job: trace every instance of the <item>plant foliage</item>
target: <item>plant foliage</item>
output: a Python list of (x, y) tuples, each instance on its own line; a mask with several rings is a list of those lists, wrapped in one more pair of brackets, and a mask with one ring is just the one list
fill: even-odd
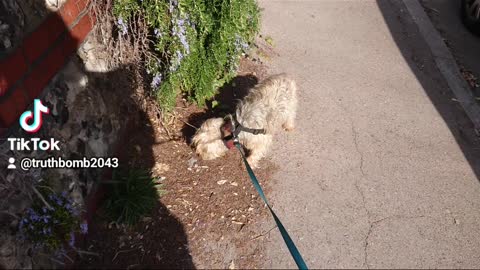
[(27, 209), (19, 224), (19, 228), (21, 233), (21, 237), (29, 240), (33, 242), (36, 248), (46, 248), (51, 251), (60, 252), (64, 249), (64, 245), (68, 243), (72, 248), (75, 244), (75, 233), (79, 232), (85, 234), (88, 232), (88, 225), (85, 223), (80, 223), (79, 212), (73, 205), (73, 202), (63, 193), (59, 195), (52, 193), (45, 197), (45, 201), (48, 205), (43, 202), (39, 201), (32, 205), (32, 207)]
[(259, 11), (255, 0), (116, 0), (114, 4), (114, 13), (117, 19), (117, 27), (120, 34), (127, 35), (129, 30), (129, 22), (137, 16), (143, 16), (148, 27), (152, 43), (151, 51), (146, 60), (147, 72), (152, 75), (151, 86), (164, 109), (171, 109), (175, 104), (176, 97), (180, 93), (184, 93), (200, 105), (216, 94), (216, 90), (235, 75), (241, 54), (246, 51), (258, 31)]
[(105, 208), (109, 217), (119, 223), (124, 223), (130, 225), (134, 224), (142, 217), (150, 214), (158, 202), (160, 196), (163, 191), (161, 190), (162, 186), (156, 183), (156, 179), (151, 176), (150, 172), (142, 170), (134, 170), (133, 169), (126, 171), (114, 171), (112, 180), (108, 186), (109, 190), (108, 197), (105, 203)]

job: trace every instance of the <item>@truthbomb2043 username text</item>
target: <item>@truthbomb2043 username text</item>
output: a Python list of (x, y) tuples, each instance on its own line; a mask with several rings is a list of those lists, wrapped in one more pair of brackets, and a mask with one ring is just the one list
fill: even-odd
[(77, 169), (100, 168), (118, 168), (119, 164), (118, 158), (114, 158), (110, 157), (107, 158), (97, 157), (78, 159), (70, 159), (66, 160), (61, 157), (52, 157), (45, 159), (38, 159), (25, 157), (21, 159), (20, 166), (22, 170), (27, 171), (31, 169), (38, 168), (66, 169)]

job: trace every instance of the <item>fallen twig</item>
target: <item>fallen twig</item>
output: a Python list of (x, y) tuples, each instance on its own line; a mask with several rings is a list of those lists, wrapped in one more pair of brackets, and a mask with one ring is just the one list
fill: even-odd
[(20, 219), (20, 217), (14, 214), (7, 211), (0, 211), (0, 213), (3, 213), (9, 215), (18, 219)]
[(131, 249), (129, 250), (122, 250), (117, 252), (112, 260), (112, 262), (116, 259), (118, 255), (122, 253), (127, 253), (135, 250), (137, 249)]
[(423, 7), (426, 9), (432, 11), (438, 14), (440, 13), (437, 9), (428, 7), (426, 6)]
[(58, 260), (51, 257), (49, 257), (49, 259), (58, 264), (65, 266), (65, 263), (62, 262)]
[(251, 240), (254, 240), (260, 237), (262, 237), (270, 233), (273, 229), (277, 228), (276, 224), (275, 226), (270, 229), (264, 233), (263, 233), (252, 238)]
[(62, 253), (62, 255), (66, 258), (72, 263), (74, 262), (72, 258), (69, 257), (66, 253)]
[(181, 119), (180, 119), (183, 123), (197, 130), (198, 130), (198, 127), (195, 126)]
[(35, 193), (40, 199), (47, 207), (49, 210), (53, 210), (54, 209), (44, 198), (42, 194), (41, 196), (41, 194), (35, 187), (35, 186), (31, 185), (32, 189)]
[(100, 257), (100, 254), (99, 253), (86, 251), (76, 249), (76, 252), (80, 254), (90, 255)]

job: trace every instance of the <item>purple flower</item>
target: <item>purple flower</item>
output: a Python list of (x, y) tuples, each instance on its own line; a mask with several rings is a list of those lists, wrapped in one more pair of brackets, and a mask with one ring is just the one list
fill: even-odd
[(80, 225), (81, 233), (83, 234), (87, 234), (88, 230), (88, 223), (83, 223), (81, 224)]
[(72, 247), (74, 247), (75, 243), (75, 236), (73, 232), (71, 232), (70, 235), (69, 245)]
[(128, 29), (123, 19), (124, 18), (119, 17), (121, 18), (118, 18), (117, 23), (121, 30), (123, 35), (127, 34), (128, 30), (127, 32)]
[(162, 80), (162, 75), (160, 74), (156, 74), (152, 80), (151, 85), (152, 88), (157, 88), (160, 84)]
[[(185, 24), (186, 20), (188, 25), (190, 23), (188, 19), (183, 19), (179, 18), (181, 19), (176, 19), (176, 26), (172, 26), (172, 35), (178, 37), (181, 43), (184, 48), (187, 55), (190, 53), (190, 48), (187, 40)], [(174, 20), (172, 17), (172, 24), (174, 24)]]
[(42, 232), (44, 235), (48, 235), (51, 234), (51, 228), (47, 227), (49, 228), (43, 228)]
[(186, 51), (186, 54), (189, 54), (190, 52), (190, 48), (185, 36), (186, 35), (180, 35), (179, 37), (180, 41), (184, 47)]
[(157, 38), (160, 38), (162, 35), (161, 31), (158, 29), (154, 29), (154, 33)]
[(80, 210), (77, 208), (73, 208), (69, 211), (75, 216), (79, 216), (80, 214)]
[(65, 205), (65, 209), (66, 209), (71, 212), (73, 212), (71, 210), (73, 209), (72, 204), (67, 202)]
[(19, 230), (22, 230), (25, 224), (29, 222), (25, 219), (22, 219), (19, 223)]
[(63, 205), (63, 201), (62, 198), (55, 195), (51, 195), (53, 196), (49, 196), (50, 199), (55, 202), (58, 206), (62, 206)]
[(63, 205), (63, 201), (61, 199), (57, 199), (55, 202), (58, 204), (56, 205), (62, 206)]
[(179, 62), (183, 59), (184, 55), (178, 50), (177, 49), (176, 53), (178, 61)]
[(244, 39), (237, 34), (236, 33), (235, 42), (235, 46), (237, 51), (241, 50), (245, 51), (248, 50), (249, 46), (249, 44), (242, 40)]
[(34, 211), (32, 214), (31, 212), (30, 219), (30, 220), (36, 222), (34, 221), (38, 221), (40, 220), (40, 216), (38, 216)]
[(174, 8), (178, 6), (178, 4), (177, 0), (170, 0), (169, 3), (169, 12), (172, 13), (173, 13)]

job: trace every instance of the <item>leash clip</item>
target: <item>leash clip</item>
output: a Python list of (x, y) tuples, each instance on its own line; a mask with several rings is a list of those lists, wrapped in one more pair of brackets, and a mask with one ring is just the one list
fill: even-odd
[(225, 117), (228, 118), (231, 122), (231, 133), (233, 140), (234, 143), (239, 143), (239, 140), (235, 130), (237, 125), (236, 124), (234, 119), (232, 115), (233, 114), (229, 114)]

